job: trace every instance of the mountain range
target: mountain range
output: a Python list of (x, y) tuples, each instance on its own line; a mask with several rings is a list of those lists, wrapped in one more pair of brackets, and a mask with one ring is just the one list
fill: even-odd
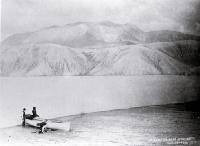
[(62, 26), (53, 26), (41, 29), (37, 31), (12, 35), (3, 41), (1, 42), (0, 57), (0, 76), (40, 76), (73, 75), (136, 75), (157, 74), (162, 75), (167, 74), (171, 74), (175, 75), (180, 74), (199, 72), (200, 60), (200, 36), (173, 31), (166, 30), (146, 32), (143, 31), (133, 24), (117, 24), (107, 21), (97, 23), (91, 22), (80, 22), (69, 24)]

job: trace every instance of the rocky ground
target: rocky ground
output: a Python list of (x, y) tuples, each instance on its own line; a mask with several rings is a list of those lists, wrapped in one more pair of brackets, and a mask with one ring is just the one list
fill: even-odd
[(189, 104), (178, 104), (159, 106), (154, 106), (134, 108), (122, 110), (115, 110), (111, 111), (86, 114), (58, 118), (53, 120), (67, 121), (71, 121), (71, 132), (57, 131), (49, 131), (43, 134), (38, 134), (38, 129), (30, 127), (23, 128), (19, 126), (12, 127), (1, 129), (0, 134), (0, 144), (2, 145), (39, 145), (43, 146), (48, 145), (88, 146), (113, 146), (150, 145), (200, 145), (200, 113), (198, 109), (198, 104), (191, 103)]

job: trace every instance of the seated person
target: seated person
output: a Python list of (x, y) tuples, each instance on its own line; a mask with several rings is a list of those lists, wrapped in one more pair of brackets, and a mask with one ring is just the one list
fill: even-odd
[(33, 115), (29, 114), (25, 115), (25, 118), (28, 119), (32, 120), (33, 119), (36, 117), (40, 117), (39, 116), (38, 114), (37, 116), (36, 107), (33, 107), (32, 114)]
[(37, 107), (33, 107), (32, 114), (33, 118), (38, 117), (40, 116), (38, 114), (37, 116), (36, 108)]

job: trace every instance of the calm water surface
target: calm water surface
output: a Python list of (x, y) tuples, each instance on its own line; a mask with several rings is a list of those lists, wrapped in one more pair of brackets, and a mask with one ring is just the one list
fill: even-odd
[(116, 110), (105, 112), (100, 112), (69, 117), (62, 117), (53, 120), (71, 121), (71, 132), (55, 131), (49, 131), (44, 134), (39, 134), (34, 132), (38, 129), (30, 128), (23, 128), (20, 126), (3, 129), (1, 130), (1, 134), (2, 142), (9, 144), (20, 142), (28, 144), (35, 144), (52, 145), (56, 144), (61, 145), (91, 145), (121, 146), (144, 145), (200, 145), (200, 110), (193, 108), (198, 105), (190, 104), (172, 104), (174, 105), (152, 106), (146, 107), (134, 108), (123, 110)]

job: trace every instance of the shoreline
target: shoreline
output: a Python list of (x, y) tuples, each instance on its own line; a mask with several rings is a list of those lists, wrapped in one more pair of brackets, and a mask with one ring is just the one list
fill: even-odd
[(0, 130), (0, 144), (10, 145), (15, 144), (21, 144), (33, 146), (39, 144), (46, 146), (47, 145), (67, 145), (71, 146), (78, 145), (76, 146), (87, 145), (89, 146), (98, 145), (114, 146), (117, 145), (123, 146), (130, 145), (162, 145), (179, 144), (184, 143), (189, 145), (193, 144), (200, 145), (200, 128), (197, 127), (200, 123), (200, 110), (194, 110), (194, 105), (198, 106), (200, 102), (191, 102), (183, 104), (173, 104), (154, 106), (139, 107), (119, 110), (115, 110), (78, 115), (73, 117), (68, 116), (57, 118), (57, 120), (66, 121), (70, 121), (72, 126), (70, 132), (58, 131), (49, 131), (43, 134), (37, 134), (38, 130), (30, 127), (24, 128), (17, 126), (6, 128)]

